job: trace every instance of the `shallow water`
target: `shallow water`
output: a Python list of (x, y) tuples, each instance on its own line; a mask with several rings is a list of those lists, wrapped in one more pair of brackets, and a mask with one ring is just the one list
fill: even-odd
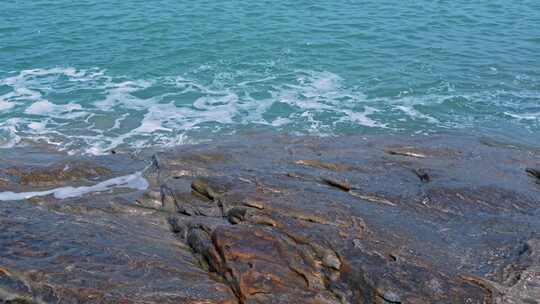
[(202, 141), (221, 133), (232, 133), (248, 129), (272, 129), (301, 134), (333, 135), (357, 133), (429, 133), (446, 131), (508, 137), (518, 141), (535, 144), (540, 142), (540, 5), (537, 1), (516, 1), (500, 0), (478, 3), (466, 1), (294, 1), (251, 2), (245, 1), (126, 1), (111, 3), (93, 0), (73, 1), (5, 1), (0, 4), (0, 144), (5, 147), (23, 144), (29, 140), (47, 142), (67, 151), (99, 154), (118, 147), (159, 147)]

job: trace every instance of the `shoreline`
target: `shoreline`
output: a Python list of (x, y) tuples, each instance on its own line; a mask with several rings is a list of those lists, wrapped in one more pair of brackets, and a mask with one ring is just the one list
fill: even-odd
[(149, 186), (146, 190), (117, 187), (62, 199), (46, 196), (17, 201), (0, 201), (0, 245), (6, 250), (0, 256), (0, 300), (26, 299), (30, 302), (124, 303), (255, 303), (278, 302), (325, 303), (519, 303), (540, 297), (538, 270), (540, 266), (539, 178), (533, 174), (540, 166), (540, 148), (474, 136), (440, 135), (407, 137), (381, 135), (328, 137), (292, 136), (256, 132), (242, 135), (218, 138), (210, 143), (181, 146), (163, 151), (146, 151), (95, 156), (72, 156), (30, 147), (16, 148), (2, 156), (0, 168), (0, 192), (48, 191), (61, 187), (91, 187), (146, 169), (143, 175)]
[(7, 154), (12, 150), (48, 151), (52, 153), (66, 154), (72, 156), (87, 157), (100, 156), (117, 153), (125, 154), (129, 153), (133, 154), (144, 153), (148, 154), (179, 149), (185, 146), (207, 145), (216, 142), (246, 139), (256, 136), (272, 136), (276, 137), (285, 136), (304, 138), (391, 138), (405, 138), (413, 141), (417, 138), (438, 137), (473, 139), (485, 145), (503, 146), (540, 151), (540, 137), (533, 133), (529, 136), (520, 133), (518, 137), (510, 130), (503, 132), (499, 130), (488, 130), (471, 127), (460, 129), (437, 129), (418, 132), (402, 129), (388, 130), (376, 128), (363, 130), (352, 130), (335, 133), (326, 133), (292, 132), (285, 130), (277, 130), (263, 126), (251, 126), (243, 128), (239, 128), (233, 131), (213, 132), (203, 134), (195, 133), (186, 135), (180, 141), (168, 143), (164, 145), (150, 143), (142, 146), (132, 145), (125, 143), (118, 145), (112, 145), (106, 149), (95, 145), (70, 147), (60, 144), (53, 144), (42, 140), (23, 137), (13, 145), (4, 146), (0, 145), (0, 155)]

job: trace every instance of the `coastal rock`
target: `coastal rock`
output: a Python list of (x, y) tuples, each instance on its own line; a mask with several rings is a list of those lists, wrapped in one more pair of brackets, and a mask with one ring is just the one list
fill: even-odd
[[(241, 139), (220, 142), (218, 153), (213, 146), (196, 145), (145, 155), (129, 160), (121, 153), (83, 160), (86, 165), (49, 181), (64, 161), (58, 156), (42, 156), (52, 161), (39, 165), (22, 165), (19, 159), (7, 160), (2, 166), (2, 191), (30, 191), (37, 187), (84, 185), (139, 171), (149, 182), (146, 190), (122, 187), (61, 199), (49, 195), (25, 200), (0, 202), (0, 303), (149, 303), (531, 303), (540, 297), (538, 290), (539, 245), (536, 235), (540, 230), (538, 188), (515, 162), (534, 165), (533, 155), (522, 149), (509, 149), (479, 144), (475, 138), (337, 138), (309, 139), (262, 135), (249, 141)], [(42, 172), (30, 183), (18, 185), (13, 182), (25, 176), (25, 172)], [(265, 162), (261, 161), (260, 149), (265, 151)]]
[(422, 169), (413, 169), (414, 174), (423, 182), (426, 183), (430, 182), (431, 178), (430, 178), (429, 174)]
[(293, 302), (304, 303), (314, 303), (314, 299), (328, 303), (335, 303), (336, 299), (324, 286), (324, 275), (319, 267), (308, 259), (304, 258), (301, 250), (295, 247), (294, 242), (283, 240), (284, 236), (280, 235), (277, 231), (268, 230), (263, 227), (237, 226), (233, 227), (219, 227), (212, 235), (213, 241), (223, 261), (224, 268), (219, 271), (236, 293), (241, 302), (252, 303), (270, 303), (274, 302), (289, 303)]
[(532, 176), (540, 180), (540, 169), (528, 168), (526, 170), (527, 174), (528, 173)]
[(497, 274), (500, 284), (495, 283), (494, 287), (497, 291), (497, 295), (494, 299), (494, 303), (500, 304), (537, 303), (540, 298), (540, 239), (530, 239), (520, 247), (514, 259), (501, 268)]
[(48, 187), (61, 185), (68, 182), (77, 182), (94, 180), (100, 177), (104, 177), (110, 175), (111, 171), (109, 169), (86, 162), (60, 162), (46, 168), (20, 167), (11, 167), (0, 170), (0, 175), (5, 186), (12, 184), (16, 184), (33, 187)]
[(323, 182), (324, 182), (329, 185), (335, 187), (344, 191), (348, 191), (351, 190), (351, 186), (349, 182), (345, 180), (343, 180), (329, 176), (323, 176), (322, 178)]
[(146, 303), (236, 303), (236, 299), (227, 286), (211, 279), (201, 267), (189, 248), (176, 239), (165, 224), (155, 225), (163, 222), (159, 215), (144, 215), (145, 220), (131, 214), (122, 215), (105, 212), (97, 214), (87, 213), (83, 216), (69, 213), (55, 213), (37, 209), (32, 204), (2, 203), (0, 209), (2, 236), (0, 243), (2, 250), (1, 268), (4, 275), (9, 274), (12, 282), (1, 279), (0, 285), (7, 294), (0, 293), (4, 300), (23, 298), (40, 303)]

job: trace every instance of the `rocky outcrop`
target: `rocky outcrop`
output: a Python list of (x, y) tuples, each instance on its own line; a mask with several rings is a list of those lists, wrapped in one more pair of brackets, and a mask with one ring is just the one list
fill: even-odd
[[(211, 145), (185, 146), (175, 150), (139, 154), (137, 158), (121, 153), (84, 161), (93, 163), (87, 168), (103, 168), (102, 173), (79, 168), (69, 175), (56, 172), (66, 161), (59, 159), (38, 168), (17, 168), (16, 159), (6, 160), (10, 182), (22, 176), (13, 172), (40, 172), (37, 176), (56, 185), (85, 184), (143, 169), (150, 186), (144, 192), (122, 187), (62, 200), (50, 196), (21, 201), (0, 202), (0, 299), (7, 303), (535, 303), (540, 296), (540, 284), (537, 234), (540, 230), (538, 187), (523, 170), (539, 165), (539, 160), (525, 148), (485, 145), (473, 138), (439, 137), (401, 139), (348, 137), (323, 139), (259, 134), (255, 137), (239, 137), (218, 140)], [(1, 191), (32, 190), (37, 184), (3, 184)]]

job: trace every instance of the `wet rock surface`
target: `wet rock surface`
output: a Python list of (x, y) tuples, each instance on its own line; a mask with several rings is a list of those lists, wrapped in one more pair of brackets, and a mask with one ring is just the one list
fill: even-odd
[(81, 158), (45, 151), (25, 150), (3, 153), (0, 169), (0, 191), (33, 191), (54, 187), (87, 185), (142, 170), (150, 186), (143, 191), (119, 187), (65, 199), (45, 196), (16, 201), (0, 201), (0, 303), (540, 303), (540, 188), (535, 173), (540, 164), (538, 149), (484, 138), (441, 136), (403, 138), (395, 137), (357, 137), (319, 138), (255, 134), (220, 139), (208, 144), (184, 146), (168, 151)]

